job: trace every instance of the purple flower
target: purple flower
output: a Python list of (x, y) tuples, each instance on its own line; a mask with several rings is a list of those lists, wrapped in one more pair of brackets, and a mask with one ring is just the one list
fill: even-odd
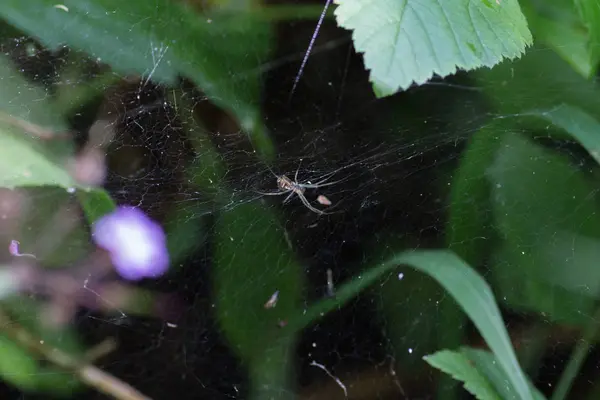
[(99, 219), (92, 227), (92, 237), (96, 244), (109, 252), (113, 264), (119, 274), (124, 278), (130, 280), (137, 280), (147, 277), (157, 277), (164, 274), (167, 270), (169, 265), (169, 257), (166, 245), (166, 236), (160, 225), (152, 220), (138, 208), (122, 206), (117, 208), (114, 212)]

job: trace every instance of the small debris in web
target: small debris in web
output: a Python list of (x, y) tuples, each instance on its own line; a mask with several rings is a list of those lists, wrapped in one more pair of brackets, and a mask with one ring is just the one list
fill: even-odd
[(329, 372), (327, 368), (321, 364), (320, 364), (313, 360), (310, 364), (310, 366), (314, 366), (321, 369), (337, 383), (344, 392), (345, 397), (347, 398), (348, 396), (347, 390), (346, 386), (342, 383), (340, 379)]
[(270, 309), (275, 307), (277, 303), (279, 295), (279, 290), (278, 290), (276, 291), (275, 291), (268, 301), (264, 304), (264, 308), (266, 309)]
[(326, 273), (327, 275), (327, 295), (330, 297), (335, 297), (335, 290), (333, 281), (333, 277), (332, 270), (328, 268)]
[(178, 326), (179, 325), (172, 323), (168, 322), (166, 323), (167, 327), (172, 328), (177, 328)]
[(55, 7), (54, 8), (62, 10), (66, 12), (69, 12), (69, 8), (66, 5), (62, 4), (57, 4), (53, 6)]
[(324, 195), (320, 195), (317, 197), (317, 201), (322, 205), (329, 206), (332, 204), (330, 200), (325, 196)]
[(287, 321), (285, 320), (280, 320), (278, 323), (278, 327), (281, 328), (285, 328), (283, 327), (287, 326)]
[(16, 240), (11, 240), (11, 242), (9, 245), (9, 253), (14, 256), (21, 257), (26, 257), (37, 258), (35, 255), (27, 253), (20, 253), (19, 248), (20, 242)]
[(389, 373), (402, 396), (406, 397), (405, 391), (404, 390), (399, 380), (396, 372), (394, 367), (395, 363), (395, 358), (391, 357), (390, 360), (389, 369)]
[(404, 278), (404, 274), (403, 273), (399, 273), (398, 276), (398, 280), (402, 280)]

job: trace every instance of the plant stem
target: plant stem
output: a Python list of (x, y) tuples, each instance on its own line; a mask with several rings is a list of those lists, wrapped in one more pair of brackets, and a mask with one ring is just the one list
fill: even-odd
[(590, 324), (585, 329), (582, 337), (572, 353), (568, 363), (560, 378), (555, 390), (550, 400), (562, 400), (566, 398), (577, 375), (584, 361), (587, 356), (595, 338), (600, 330), (600, 308), (598, 308)]
[(70, 355), (56, 348), (51, 348), (45, 345), (44, 342), (32, 335), (1, 310), (0, 311), (0, 325), (4, 334), (16, 343), (27, 349), (40, 355), (58, 367), (71, 372), (82, 382), (109, 396), (119, 400), (152, 400), (144, 395), (128, 384), (92, 365), (85, 361), (76, 360)]

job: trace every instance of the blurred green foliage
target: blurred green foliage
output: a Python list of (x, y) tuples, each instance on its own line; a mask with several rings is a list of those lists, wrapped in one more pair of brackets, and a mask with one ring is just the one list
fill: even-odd
[[(588, 342), (594, 341), (597, 327), (589, 325), (600, 291), (598, 270), (600, 227), (597, 192), (600, 104), (595, 76), (599, 59), (600, 15), (592, 0), (563, 0), (556, 2), (503, 0), (459, 1), (443, 6), (438, 2), (341, 1), (335, 13), (338, 25), (353, 31), (353, 46), (363, 55), (376, 95), (386, 96), (428, 80), (434, 73), (443, 77), (460, 69), (469, 70), (485, 66), (469, 75), (480, 85), (492, 111), (489, 120), (468, 138), (467, 145), (450, 177), (444, 250), (412, 250), (398, 244), (384, 252), (371, 250), (372, 265), (361, 265), (361, 272), (337, 287), (335, 297), (308, 302), (303, 264), (278, 215), (259, 201), (240, 201), (226, 179), (228, 167), (186, 98), (180, 79), (188, 79), (248, 134), (257, 162), (275, 159), (275, 139), (269, 136), (261, 115), (262, 68), (272, 54), (274, 22), (283, 15), (290, 19), (306, 18), (306, 8), (286, 5), (278, 14), (277, 6), (236, 2), (199, 11), (191, 5), (169, 0), (154, 1), (72, 0), (60, 5), (48, 0), (23, 1), (7, 0), (0, 10), (3, 20), (57, 52), (65, 46), (80, 51), (71, 57), (105, 63), (108, 68), (91, 80), (72, 62), (61, 76), (78, 82), (68, 90), (49, 91), (28, 81), (8, 59), (0, 57), (0, 187), (35, 190), (36, 211), (22, 226), (25, 246), (36, 244), (47, 217), (76, 198), (87, 221), (73, 229), (49, 265), (65, 266), (91, 251), (87, 226), (115, 207), (115, 201), (101, 188), (81, 188), (68, 171), (68, 163), (75, 155), (75, 144), (59, 136), (70, 131), (69, 120), (86, 104), (110, 89), (126, 74), (139, 74), (144, 85), (149, 81), (181, 91), (169, 99), (190, 113), (182, 121), (196, 157), (185, 173), (185, 184), (201, 192), (206, 201), (202, 206), (183, 204), (167, 213), (169, 245), (175, 265), (210, 236), (214, 251), (212, 283), (216, 319), (228, 344), (243, 363), (251, 380), (251, 398), (290, 398), (295, 385), (294, 350), (304, 330), (370, 288), (380, 297), (378, 312), (393, 340), (418, 340), (429, 352), (439, 345), (454, 346), (425, 357), (425, 361), (458, 379), (479, 399), (544, 399), (523, 371), (499, 307), (514, 312), (526, 312), (554, 323), (590, 329)], [(71, 391), (72, 379), (68, 374), (47, 375), (29, 351), (0, 335), (0, 373), (6, 381), (26, 391)], [(76, 357), (82, 352), (74, 330), (67, 328), (60, 335), (34, 322), (41, 305), (28, 302), (24, 311), (13, 300), (2, 303), (25, 328)], [(406, 279), (401, 285), (419, 289), (409, 310), (396, 310), (404, 305), (397, 275), (402, 265), (429, 276), (432, 280)], [(463, 347), (465, 317), (457, 314), (456, 303), (478, 331), (491, 352)], [(562, 377), (558, 398), (566, 397), (589, 347), (574, 353), (569, 371)], [(454, 301), (438, 320), (431, 316), (441, 307), (431, 299), (440, 294), (436, 281)], [(590, 159), (578, 163), (562, 152), (559, 143), (580, 146)], [(430, 319), (409, 333), (417, 309)], [(533, 41), (537, 44), (519, 60), (502, 60), (518, 58)], [(442, 338), (432, 327), (454, 338)], [(264, 307), (275, 296), (277, 305)], [(215, 218), (211, 227), (204, 216)], [(424, 360), (411, 361), (425, 368)], [(445, 399), (454, 395), (440, 390)]]

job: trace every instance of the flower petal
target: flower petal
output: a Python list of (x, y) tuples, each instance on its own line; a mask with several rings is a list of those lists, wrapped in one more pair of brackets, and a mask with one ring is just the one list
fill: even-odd
[(124, 206), (117, 208), (114, 212), (103, 217), (95, 223), (92, 229), (93, 239), (98, 246), (104, 248), (110, 253), (111, 259), (116, 270), (124, 279), (137, 280), (147, 277), (157, 277), (162, 275), (167, 271), (169, 264), (169, 257), (166, 242), (166, 236), (161, 226), (150, 218), (138, 208)]

